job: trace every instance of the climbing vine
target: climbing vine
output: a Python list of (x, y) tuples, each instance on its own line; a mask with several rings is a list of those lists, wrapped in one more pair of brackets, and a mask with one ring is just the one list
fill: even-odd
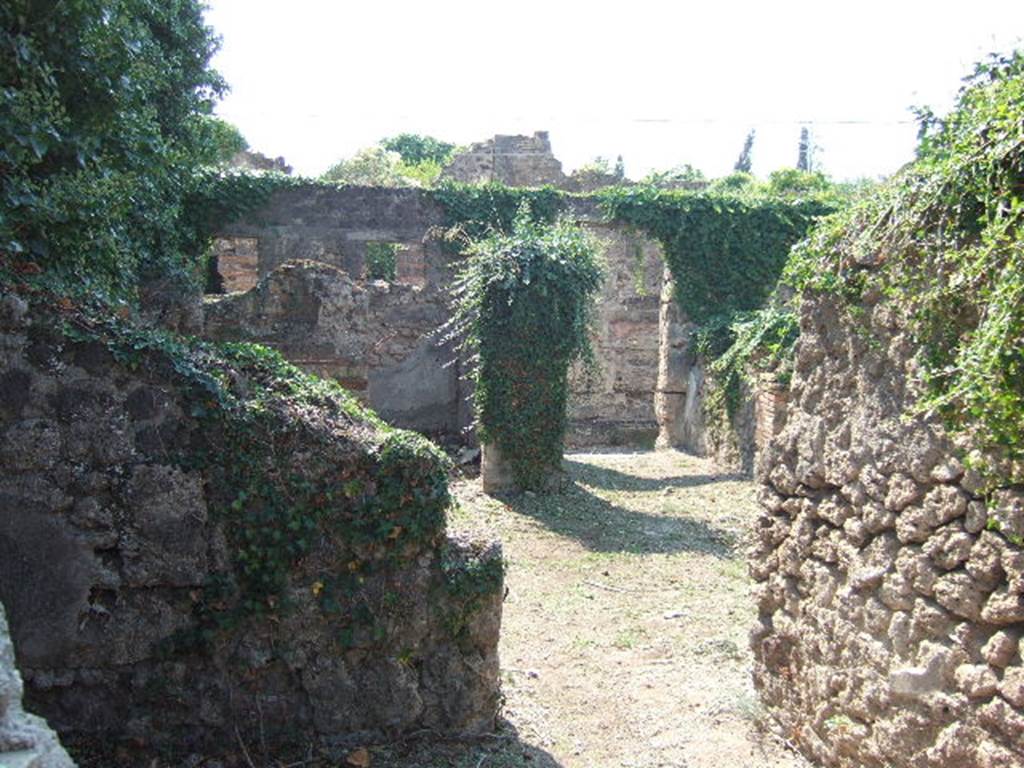
[(753, 310), (763, 305), (778, 281), (791, 247), (804, 236), (813, 222), (834, 207), (812, 200), (744, 199), (717, 194), (693, 193), (642, 186), (614, 188), (601, 192), (599, 196), (610, 218), (630, 225), (659, 241), (673, 279), (676, 297), (687, 318), (702, 325), (715, 316)]
[(918, 161), (865, 201), (828, 222), (796, 253), (788, 270), (790, 280), (800, 288), (838, 295), (852, 308), (862, 307), (862, 297), (871, 294), (896, 300), (905, 313), (908, 326), (919, 345), (923, 393), (917, 410), (939, 412), (953, 433), (963, 435), (985, 455), (975, 457), (978, 467), (1016, 482), (1024, 481), (1024, 282), (1024, 53), (1017, 52), (981, 63), (961, 91), (954, 111), (942, 121), (924, 112)]
[[(100, 301), (74, 303), (23, 284), (17, 288), (45, 306), (60, 308), (51, 344), (101, 344), (125, 368), (150, 371), (173, 385), (195, 427), (166, 440), (166, 459), (189, 471), (201, 471), (207, 482), (211, 516), (224, 526), (233, 567), (212, 577), (195, 606), (196, 625), (174, 637), (167, 650), (196, 647), (252, 617), (287, 611), (292, 578), (300, 562), (328, 540), (331, 554), (316, 582), (306, 585), (327, 617), (337, 624), (340, 643), (374, 632), (388, 606), (362, 589), (364, 579), (409, 558), (411, 552), (440, 543), (450, 500), (447, 482), (449, 462), (439, 449), (419, 434), (389, 427), (335, 383), (304, 374), (271, 349), (251, 344), (213, 344), (190, 340), (159, 329), (141, 327), (116, 315)], [(343, 434), (325, 425), (348, 423), (353, 427)], [(41, 325), (50, 310), (34, 308)]]
[(446, 327), (449, 335), (463, 339), (464, 349), (473, 362), (476, 413), (482, 441), (496, 445), (508, 459), (517, 482), (522, 488), (542, 489), (553, 470), (560, 466), (566, 422), (569, 365), (576, 359), (592, 360), (589, 336), (594, 297), (604, 277), (596, 243), (579, 228), (562, 222), (551, 225), (536, 223), (524, 205), (507, 235), (497, 232), (470, 244), (453, 287), (453, 318)]
[[(706, 405), (710, 412), (725, 412), (730, 418), (740, 409), (742, 394), (742, 386), (752, 374), (759, 372), (772, 372), (780, 386), (787, 386), (792, 372), (792, 349), (799, 335), (798, 318), (793, 308), (775, 299), (759, 310), (719, 316), (696, 331), (695, 350), (710, 362), (709, 368), (716, 385), (709, 390)], [(726, 329), (719, 326), (724, 323), (729, 323)]]
[(484, 238), (496, 232), (507, 233), (512, 232), (514, 221), (524, 212), (534, 222), (551, 224), (565, 208), (567, 195), (551, 187), (531, 188), (516, 188), (497, 183), (471, 185), (448, 182), (428, 192), (440, 205), (444, 215), (443, 236), (454, 251), (459, 251), (470, 242)]
[(697, 193), (639, 187), (610, 189), (599, 194), (610, 218), (629, 224), (660, 242), (673, 280), (675, 297), (688, 320), (697, 324), (694, 349), (708, 362), (711, 376), (704, 408), (714, 416), (723, 412), (731, 418), (740, 404), (742, 385), (755, 370), (784, 369), (799, 332), (794, 312), (773, 296), (792, 247), (820, 217), (836, 209), (835, 199)]

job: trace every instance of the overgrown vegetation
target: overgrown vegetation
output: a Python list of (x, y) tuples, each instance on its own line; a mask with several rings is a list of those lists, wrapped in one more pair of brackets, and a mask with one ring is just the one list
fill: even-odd
[[(705, 407), (715, 423), (723, 414), (731, 419), (740, 403), (743, 383), (755, 372), (782, 369), (798, 333), (794, 311), (778, 299), (762, 309), (773, 295), (792, 246), (802, 238), (817, 219), (835, 209), (835, 193), (823, 175), (815, 175), (814, 196), (783, 195), (772, 188), (776, 174), (763, 186), (747, 173), (738, 172), (719, 182), (711, 191), (700, 193), (658, 190), (648, 187), (607, 190), (601, 196), (611, 217), (634, 226), (661, 243), (673, 281), (676, 299), (688, 320), (698, 324), (694, 348), (708, 363), (711, 376)], [(812, 176), (795, 171), (789, 176)], [(786, 370), (776, 371), (785, 380)]]
[(397, 265), (397, 255), (401, 248), (398, 243), (376, 242), (368, 242), (366, 246), (365, 265), (367, 278), (394, 281), (396, 277)]
[(321, 179), (351, 185), (397, 187), (406, 186), (431, 187), (436, 184), (444, 167), (457, 149), (455, 145), (432, 137), (413, 134), (402, 134), (384, 139), (376, 145), (359, 150), (353, 157), (340, 160), (325, 172)]
[(777, 298), (759, 310), (718, 316), (696, 331), (695, 350), (710, 362), (709, 369), (716, 383), (708, 392), (706, 407), (711, 413), (725, 413), (730, 417), (737, 412), (741, 404), (743, 385), (753, 375), (761, 372), (773, 374), (780, 386), (787, 387), (792, 373), (791, 351), (799, 335), (799, 322), (795, 311)]
[(530, 188), (515, 188), (496, 183), (473, 185), (449, 182), (430, 192), (431, 196), (440, 204), (444, 213), (443, 236), (453, 250), (458, 250), (469, 241), (481, 239), (495, 233), (511, 233), (516, 218), (524, 213), (534, 222), (551, 224), (566, 207), (566, 194), (552, 187)]
[(50, 280), (75, 290), (100, 291), (112, 297), (134, 298), (141, 280), (170, 280), (186, 284), (199, 278), (202, 269), (189, 256), (178, 225), (192, 173), (201, 164), (218, 156), (224, 136), (209, 119), (213, 101), (225, 89), (222, 81), (207, 65), (216, 45), (211, 30), (202, 23), (201, 4), (195, 0), (66, 0), (60, 3), (11, 0), (0, 5), (0, 253), (13, 261), (47, 271)]
[[(288, 590), (299, 563), (319, 548), (322, 572), (313, 583), (298, 585), (309, 589), (327, 618), (337, 624), (339, 643), (370, 640), (389, 608), (385, 597), (361, 589), (365, 579), (408, 559), (411, 552), (438, 545), (443, 535), (448, 505), (448, 460), (438, 448), (420, 435), (387, 426), (336, 383), (304, 374), (271, 349), (251, 344), (213, 344), (187, 340), (163, 330), (142, 328), (111, 313), (105, 304), (88, 302), (67, 304), (53, 322), (57, 343), (98, 343), (107, 348), (118, 363), (130, 369), (153, 372), (173, 388), (196, 427), (167, 443), (165, 459), (207, 476), (211, 515), (225, 526), (233, 566), (206, 584), (194, 608), (197, 624), (176, 636), (166, 651), (194, 649), (251, 618), (289, 610)], [(61, 302), (48, 292), (23, 285), (19, 289), (31, 299), (38, 326)], [(475, 593), (460, 595), (468, 605), (478, 598)]]
[(475, 392), (474, 400), (481, 441), (497, 446), (509, 463), (517, 484), (524, 489), (543, 489), (560, 466), (566, 422), (569, 365), (576, 359), (592, 359), (589, 337), (593, 300), (603, 278), (597, 244), (578, 227), (561, 222), (551, 225), (538, 223), (525, 202), (507, 234), (495, 229), (486, 237), (471, 241), (453, 287), (453, 318), (446, 328), (452, 337), (459, 337), (471, 361)]
[(658, 190), (647, 186), (603, 191), (601, 198), (611, 218), (635, 227), (661, 243), (667, 264), (673, 276), (676, 297), (688, 320), (703, 324), (717, 316), (753, 310), (763, 305), (779, 278), (792, 245), (802, 238), (815, 218), (832, 210), (828, 205), (812, 200), (743, 199), (731, 196)]
[(195, 0), (112, 0), (39, 3), (15, 0), (0, 7), (0, 283), (31, 301), (34, 333), (49, 327), (46, 344), (103, 344), (121, 365), (155, 375), (172, 388), (190, 418), (188, 429), (165, 441), (167, 459), (208, 478), (210, 508), (227, 533), (232, 565), (197, 593), (195, 628), (177, 639), (191, 647), (251, 617), (286, 610), (289, 583), (301, 563), (319, 550), (325, 561), (321, 579), (307, 586), (328, 618), (338, 623), (340, 643), (371, 631), (390, 601), (360, 588), (365, 578), (440, 542), (448, 504), (446, 457), (424, 437), (388, 427), (335, 383), (308, 376), (265, 347), (241, 344), (211, 345), (139, 325), (125, 308), (149, 281), (176, 281), (189, 288), (202, 276), (202, 258), (214, 225), (257, 208), (276, 190), (309, 182), (280, 175), (224, 172), (224, 161), (246, 145), (238, 131), (209, 113), (224, 84), (207, 66), (216, 44)]
[(940, 412), (953, 433), (966, 436), (986, 457), (975, 456), (978, 465), (1020, 483), (1024, 477), (1024, 330), (1024, 53), (1017, 52), (980, 63), (964, 85), (952, 114), (940, 120), (925, 112), (917, 162), (859, 205), (833, 218), (797, 251), (789, 268), (790, 279), (800, 288), (841, 295), (854, 307), (866, 292), (878, 292), (894, 300), (905, 310), (910, 329), (921, 346), (920, 361), (925, 394), (918, 408)]

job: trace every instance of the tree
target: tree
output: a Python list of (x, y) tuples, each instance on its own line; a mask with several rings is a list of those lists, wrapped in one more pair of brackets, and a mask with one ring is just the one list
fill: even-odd
[(412, 165), (418, 165), (425, 162), (437, 163), (442, 166), (449, 161), (456, 147), (454, 144), (442, 141), (432, 137), (415, 134), (403, 133), (394, 137), (383, 139), (379, 144), (386, 150), (398, 153), (405, 164)]
[(197, 126), (202, 139), (198, 159), (203, 165), (214, 166), (225, 166), (239, 153), (249, 149), (249, 144), (236, 126), (220, 118), (202, 115)]
[(750, 173), (752, 166), (752, 148), (755, 137), (755, 130), (751, 129), (745, 138), (743, 147), (739, 156), (734, 166), (734, 171), (746, 173)]
[(0, 257), (32, 262), (68, 286), (82, 285), (120, 296), (134, 296), (140, 280), (153, 276), (195, 277), (195, 263), (182, 251), (177, 224), (193, 171), (211, 154), (208, 117), (225, 84), (208, 66), (217, 43), (211, 29), (204, 25), (199, 0), (5, 0), (0, 6)]
[(401, 174), (401, 156), (396, 152), (388, 150), (381, 146), (375, 146), (360, 150), (351, 158), (340, 160), (323, 174), (322, 179), (353, 185), (393, 187), (408, 185), (408, 180)]
[(666, 171), (651, 171), (640, 183), (656, 187), (669, 189), (674, 188), (702, 188), (708, 183), (703, 171), (689, 164), (684, 163)]

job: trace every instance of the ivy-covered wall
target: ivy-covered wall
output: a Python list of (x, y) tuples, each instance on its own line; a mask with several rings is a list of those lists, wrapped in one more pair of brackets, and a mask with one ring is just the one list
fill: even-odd
[[(514, 189), (497, 186), (443, 188), (433, 191), (286, 184), (237, 220), (223, 222), (215, 231), (224, 238), (243, 238), (255, 254), (253, 279), (265, 276), (288, 259), (324, 261), (346, 271), (357, 282), (348, 314), (332, 312), (332, 302), (297, 285), (323, 283), (320, 269), (312, 266), (307, 279), (292, 265), (246, 296), (207, 297), (207, 332), (213, 338), (254, 340), (274, 346), (302, 368), (339, 379), (397, 425), (457, 434), (471, 423), (470, 394), (457, 366), (442, 367), (453, 355), (438, 347), (432, 332), (444, 322), (449, 288), (459, 257), (458, 230), (478, 237), (489, 225), (508, 226), (523, 198), (547, 221), (562, 211), (584, 224), (603, 242), (607, 275), (597, 307), (593, 344), (598, 364), (598, 376), (573, 375), (568, 440), (571, 445), (651, 445), (657, 430), (652, 397), (657, 374), (657, 316), (662, 267), (659, 246), (641, 234), (609, 221), (596, 200), (568, 196), (551, 189)], [(364, 250), (368, 242), (399, 243), (396, 284), (362, 282)]]
[(750, 570), (757, 583), (759, 620), (752, 635), (757, 685), (794, 745), (825, 766), (963, 767), (1024, 765), (1024, 323), (1024, 182), (1024, 53), (984, 61), (967, 81), (950, 116), (925, 119), (917, 161), (851, 209), (831, 219), (794, 253), (788, 276), (800, 289), (800, 337), (796, 347), (790, 409), (782, 433), (771, 442), (760, 476), (762, 506)]
[(245, 741), (266, 740), (276, 749), (328, 738), (336, 743), (425, 728), (454, 734), (490, 730), (498, 703), (497, 644), (503, 564), (496, 546), (446, 534), (447, 459), (420, 435), (390, 428), (333, 383), (308, 377), (266, 348), (237, 344), (213, 346), (138, 326), (100, 306), (61, 300), (41, 288), (26, 288), (0, 294), (0, 599), (6, 606), (31, 708), (45, 715), (74, 750), (80, 736), (111, 749), (160, 748), (179, 758), (197, 747)]

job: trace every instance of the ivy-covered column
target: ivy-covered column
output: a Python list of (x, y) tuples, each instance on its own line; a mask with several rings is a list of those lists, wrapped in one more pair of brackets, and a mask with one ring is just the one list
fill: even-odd
[(655, 414), (659, 431), (656, 446), (661, 449), (681, 446), (683, 439), (683, 416), (687, 395), (687, 378), (688, 330), (678, 303), (675, 298), (675, 289), (670, 271), (665, 267), (660, 302), (659, 325), (658, 377), (654, 397)]
[(485, 492), (519, 490), (552, 490), (560, 476), (566, 420), (569, 366), (576, 358), (592, 363), (589, 333), (595, 296), (603, 278), (596, 242), (578, 227), (563, 223), (548, 225), (531, 221), (528, 209), (522, 209), (509, 234), (496, 233), (469, 246), (466, 259), (454, 285), (454, 309), (450, 332), (463, 338), (473, 364), (471, 375), (475, 383), (474, 408), (483, 451), (482, 472)]

